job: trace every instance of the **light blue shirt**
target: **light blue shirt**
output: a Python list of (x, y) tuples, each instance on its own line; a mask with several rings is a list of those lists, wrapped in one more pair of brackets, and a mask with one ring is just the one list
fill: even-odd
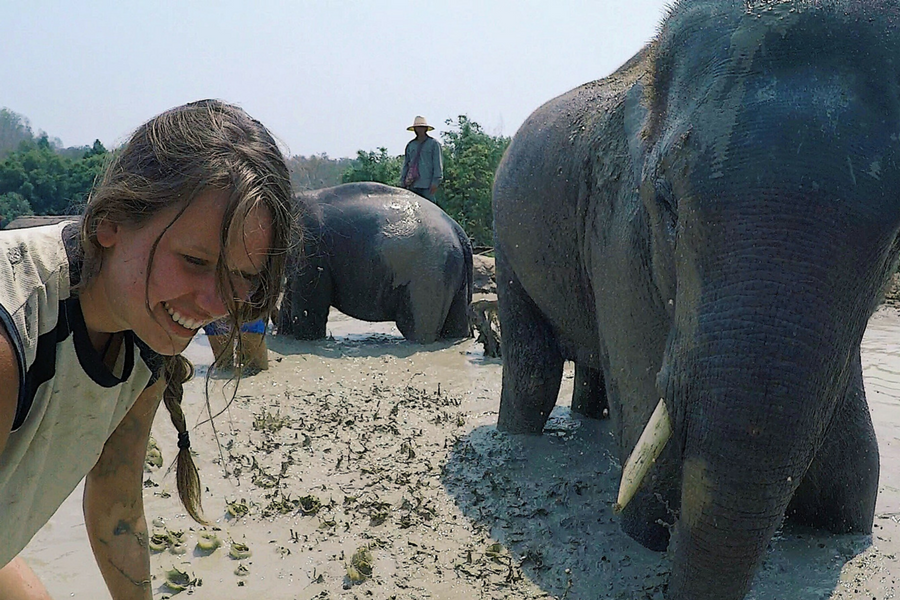
[[(420, 188), (428, 188), (439, 185), (442, 178), (442, 157), (441, 146), (434, 138), (426, 137), (419, 159), (419, 177), (411, 187)], [(406, 146), (405, 155), (400, 177), (401, 187), (405, 179), (410, 165), (415, 160), (420, 144), (417, 140), (413, 139)]]

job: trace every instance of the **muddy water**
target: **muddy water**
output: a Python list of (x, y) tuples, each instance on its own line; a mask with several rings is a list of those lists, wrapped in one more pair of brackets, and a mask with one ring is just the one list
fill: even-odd
[[(406, 343), (392, 325), (363, 323), (335, 314), (328, 326), (333, 339), (313, 344), (272, 339), (269, 371), (244, 380), (228, 410), (217, 418), (218, 445), (208, 424), (198, 424), (192, 436), (207, 493), (203, 504), (212, 525), (204, 528), (188, 521), (175, 498), (173, 476), (158, 468), (146, 472), (145, 504), (148, 518), (172, 530), (185, 530), (188, 554), (157, 553), (152, 556), (155, 598), (172, 594), (164, 585), (165, 571), (174, 567), (191, 575), (197, 598), (568, 598), (661, 598), (668, 565), (665, 555), (647, 551), (622, 534), (611, 511), (619, 472), (607, 423), (575, 418), (568, 410), (573, 374), (567, 367), (559, 404), (542, 438), (499, 435), (494, 428), (500, 388), (500, 361), (486, 359), (473, 341), (416, 346)], [(900, 571), (896, 557), (900, 551), (900, 315), (886, 308), (872, 318), (862, 348), (865, 381), (881, 449), (882, 473), (874, 536), (827, 536), (784, 528), (775, 538), (749, 598), (757, 599), (892, 598)], [(107, 598), (83, 531), (78, 489), (24, 552), (56, 598)], [(348, 575), (353, 553), (365, 545), (375, 561), (371, 577), (357, 584)], [(175, 454), (174, 433), (163, 412), (153, 428), (167, 465)], [(186, 387), (185, 411), (199, 421), (205, 404), (201, 377)], [(224, 546), (207, 557), (193, 547), (202, 529), (217, 534)], [(202, 336), (188, 351), (202, 375), (212, 358)], [(213, 378), (211, 404), (215, 412), (225, 407), (232, 388)], [(248, 544), (254, 555), (240, 561), (227, 556), (232, 540)], [(228, 513), (229, 502), (248, 511), (237, 516)]]

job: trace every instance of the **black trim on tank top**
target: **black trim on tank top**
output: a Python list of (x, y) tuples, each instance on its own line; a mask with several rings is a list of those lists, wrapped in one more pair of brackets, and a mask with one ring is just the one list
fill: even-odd
[[(106, 367), (100, 354), (91, 344), (80, 303), (76, 295), (59, 302), (57, 323), (53, 330), (39, 336), (35, 352), (35, 360), (26, 372), (24, 346), (15, 323), (4, 307), (0, 306), (0, 322), (6, 329), (12, 339), (17, 357), (20, 384), (16, 412), (12, 427), (12, 432), (22, 426), (33, 404), (38, 388), (56, 375), (57, 346), (71, 335), (81, 368), (94, 382), (103, 387), (110, 388), (127, 381), (133, 372), (136, 345), (142, 360), (152, 373), (147, 388), (161, 377), (164, 367), (163, 357), (154, 351), (130, 331), (124, 332), (122, 343), (126, 352), (121, 378), (117, 377)], [(81, 282), (83, 253), (80, 242), (80, 220), (64, 225), (61, 236), (69, 267), (70, 290)]]
[(106, 367), (100, 354), (91, 344), (79, 300), (74, 296), (60, 302), (56, 327), (38, 338), (34, 362), (25, 375), (23, 391), (20, 396), (12, 429), (14, 431), (23, 424), (32, 405), (37, 391), (40, 386), (53, 378), (56, 372), (57, 346), (71, 335), (81, 369), (98, 385), (108, 388), (114, 387), (128, 380), (133, 370), (135, 337), (131, 331), (124, 332), (123, 346), (126, 353), (121, 377), (117, 377)]
[(23, 393), (20, 398), (12, 428), (13, 432), (23, 424), (34, 401), (35, 394), (38, 387), (53, 377), (55, 373), (56, 353), (57, 344), (67, 338), (71, 334), (64, 308), (64, 302), (59, 302), (56, 328), (40, 336), (37, 343), (34, 362), (25, 375), (24, 384), (20, 387)]
[(17, 406), (12, 427), (13, 431), (18, 428), (24, 420), (26, 413), (31, 404), (28, 398), (25, 385), (26, 377), (25, 365), (26, 363), (24, 345), (14, 320), (5, 307), (0, 306), (0, 321), (13, 342), (13, 346), (16, 356), (16, 361), (19, 373), (19, 386), (17, 400)]
[(94, 382), (103, 387), (111, 388), (129, 379), (134, 366), (134, 353), (135, 337), (131, 331), (124, 331), (123, 345), (126, 353), (121, 377), (117, 377), (114, 373), (107, 368), (100, 353), (91, 343), (78, 298), (70, 298), (60, 303), (65, 306), (71, 329), (74, 336), (73, 340), (80, 365), (85, 372)]
[(151, 376), (146, 386), (149, 387), (152, 385), (162, 376), (165, 364), (164, 357), (152, 349), (142, 340), (134, 335), (134, 340), (142, 360), (151, 371)]
[(69, 284), (70, 290), (75, 288), (81, 281), (82, 266), (84, 261), (84, 256), (80, 240), (80, 222), (73, 222), (64, 226), (62, 232), (62, 240), (69, 266)]

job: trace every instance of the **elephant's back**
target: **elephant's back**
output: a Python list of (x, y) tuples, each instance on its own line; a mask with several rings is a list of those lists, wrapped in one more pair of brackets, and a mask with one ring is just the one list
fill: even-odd
[(515, 135), (497, 171), (493, 193), (493, 212), (496, 245), (530, 297), (559, 330), (574, 340), (576, 347), (596, 343), (597, 335), (591, 265), (597, 246), (597, 220), (605, 209), (597, 204), (597, 180), (605, 166), (598, 164), (598, 157), (619, 154), (609, 151), (610, 140), (621, 137), (622, 107), (627, 90), (645, 69), (646, 52), (642, 52), (610, 77), (585, 84), (547, 102), (532, 113)]
[(462, 228), (437, 205), (407, 190), (376, 183), (369, 182), (348, 184), (321, 190), (317, 199), (322, 210), (324, 226), (330, 231), (362, 241), (368, 240), (373, 244), (395, 244), (404, 245), (415, 242), (421, 243), (426, 240), (457, 240), (455, 230)]
[(354, 220), (365, 231), (364, 236), (369, 242), (370, 248), (384, 263), (386, 268), (393, 274), (393, 286), (440, 277), (444, 279), (453, 278), (463, 263), (463, 250), (457, 230), (462, 231), (461, 227), (437, 205), (403, 189), (386, 193), (370, 196), (343, 203), (340, 209), (345, 217), (352, 213), (357, 215), (356, 219), (344, 220), (345, 225)]
[(337, 281), (355, 282), (355, 288), (368, 288), (385, 300), (382, 305), (389, 308), (394, 303), (390, 298), (409, 285), (429, 285), (439, 288), (451, 286), (456, 289), (465, 275), (465, 234), (457, 223), (436, 205), (409, 191), (379, 184), (347, 184), (335, 188), (320, 197), (323, 227), (334, 249), (331, 258), (331, 269), (338, 273)]

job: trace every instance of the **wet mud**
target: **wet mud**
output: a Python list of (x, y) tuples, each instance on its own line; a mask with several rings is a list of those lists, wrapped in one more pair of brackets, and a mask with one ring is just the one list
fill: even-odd
[[(391, 324), (366, 324), (335, 313), (329, 322), (330, 339), (313, 343), (270, 338), (270, 369), (243, 380), (236, 391), (227, 379), (210, 378), (210, 408), (215, 415), (215, 433), (205, 418), (204, 376), (186, 385), (185, 413), (195, 418), (192, 439), (204, 489), (204, 508), (210, 526), (193, 524), (178, 504), (173, 472), (167, 470), (175, 455), (175, 434), (166, 414), (161, 412), (152, 430), (163, 465), (148, 464), (145, 476), (145, 509), (156, 539), (151, 559), (155, 597), (348, 599), (353, 598), (454, 599), (458, 598), (663, 599), (669, 561), (664, 553), (649, 552), (622, 533), (612, 512), (620, 473), (609, 423), (574, 416), (569, 409), (573, 372), (567, 365), (559, 402), (542, 437), (510, 436), (495, 431), (501, 375), (500, 359), (485, 358), (482, 346), (473, 341), (410, 345)], [(896, 555), (900, 549), (900, 311), (885, 307), (873, 317), (863, 343), (864, 375), (881, 451), (882, 471), (874, 535), (835, 536), (783, 527), (773, 539), (749, 599), (893, 599), (900, 574)], [(57, 598), (106, 598), (83, 531), (78, 489), (26, 550), (26, 557)], [(202, 336), (188, 350), (202, 376), (213, 358)]]

